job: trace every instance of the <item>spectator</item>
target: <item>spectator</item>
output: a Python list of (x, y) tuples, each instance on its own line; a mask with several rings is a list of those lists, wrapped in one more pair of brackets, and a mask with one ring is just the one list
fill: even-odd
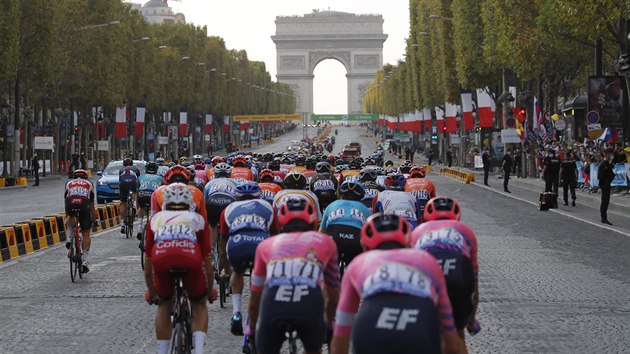
[(547, 156), (543, 160), (543, 166), (542, 177), (545, 182), (545, 192), (550, 192), (558, 194), (559, 184), (559, 180), (560, 160), (556, 157), (556, 153), (554, 149), (550, 147), (547, 151)]
[(415, 149), (411, 148), (413, 149), (410, 149), (410, 156), (409, 160), (413, 163), (414, 153), (415, 155)]
[(516, 174), (517, 178), (522, 178), (522, 159), (521, 161), (522, 150), (519, 149), (515, 154), (514, 157), (514, 165), (513, 172)]
[(75, 153), (71, 155), (71, 161), (68, 172), (69, 176), (68, 178), (72, 178), (72, 175), (75, 169), (78, 169), (80, 165), (79, 164), (79, 154), (78, 154)]
[(452, 165), (453, 158), (452, 151), (449, 149), (446, 154), (447, 161), (448, 167), (451, 167)]
[(565, 155), (565, 159), (561, 162), (560, 174), (562, 182), (563, 188), (563, 193), (564, 205), (568, 207), (568, 193), (570, 189), (572, 201), (572, 206), (576, 206), (576, 193), (575, 191), (577, 183), (578, 172), (576, 163), (574, 159), (571, 151), (567, 151)]
[(40, 166), (38, 161), (38, 157), (36, 153), (33, 155), (32, 164), (32, 168), (35, 179), (35, 184), (34, 182), (33, 186), (39, 186), (39, 172)]
[(426, 149), (428, 161), (428, 165), (431, 166), (433, 157), (433, 152), (431, 147), (429, 147)]
[(489, 174), (491, 162), (489, 151), (487, 147), (483, 149), (482, 158), (484, 173), (484, 185), (489, 186), (488, 181)]
[(504, 181), (503, 183), (504, 187), (504, 191), (507, 193), (511, 193), (508, 189), (508, 181), (509, 183), (511, 168), (512, 170), (513, 160), (511, 154), (511, 150), (504, 154), (502, 161), (502, 166), (504, 173)]
[(86, 170), (87, 168), (87, 163), (83, 152), (81, 152), (79, 159), (80, 164), (81, 168), (81, 169)]
[(601, 190), (601, 202), (600, 206), (601, 222), (609, 225), (613, 225), (607, 218), (607, 212), (610, 200), (611, 190), (611, 184), (614, 179), (615, 175), (613, 167), (612, 161), (614, 157), (614, 151), (611, 149), (605, 149), (605, 157), (599, 165), (598, 174), (599, 186)]

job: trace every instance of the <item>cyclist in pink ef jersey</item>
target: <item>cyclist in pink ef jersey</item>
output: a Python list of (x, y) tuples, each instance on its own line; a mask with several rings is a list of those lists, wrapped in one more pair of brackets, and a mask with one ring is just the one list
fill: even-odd
[(474, 334), (479, 330), (479, 324), (476, 320), (476, 313), (479, 300), (478, 287), (478, 266), (477, 257), (478, 249), (476, 237), (471, 229), (460, 221), (461, 211), (458, 202), (448, 197), (439, 197), (429, 200), (424, 211), (424, 218), (425, 222), (412, 231), (410, 244), (413, 248), (425, 250), (433, 255), (441, 266), (445, 277), (449, 298), (452, 306), (455, 323), (460, 337), (464, 339), (464, 328), (468, 327), (469, 333)]
[(339, 295), (339, 275), (336, 243), (327, 235), (314, 230), (317, 224), (317, 208), (309, 201), (302, 199), (290, 199), (281, 205), (278, 215), (278, 221), (284, 233), (269, 238), (259, 244), (256, 251), (255, 262), (251, 278), (251, 292), (248, 311), (249, 315), (249, 335), (255, 332), (255, 342), (258, 353), (272, 354), (278, 353), (285, 338), (286, 325), (290, 324), (296, 329), (307, 354), (320, 353), (326, 338), (326, 329), (331, 327)]
[(430, 254), (424, 251), (404, 248), (408, 245), (409, 224), (404, 217), (377, 213), (368, 219), (362, 229), (361, 242), (365, 252), (355, 258), (346, 269), (342, 284), (341, 297), (336, 313), (336, 320), (331, 348), (332, 354), (347, 354), (349, 350), (350, 335), (352, 335), (353, 351), (358, 354), (407, 353), (466, 353), (466, 348), (456, 331), (444, 278), (438, 264)]

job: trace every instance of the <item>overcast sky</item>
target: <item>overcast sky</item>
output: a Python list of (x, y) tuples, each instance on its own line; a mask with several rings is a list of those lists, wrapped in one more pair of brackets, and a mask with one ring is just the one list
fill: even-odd
[[(275, 16), (305, 15), (315, 9), (348, 12), (360, 14), (381, 14), (384, 19), (383, 31), (390, 36), (384, 43), (383, 62), (395, 64), (403, 55), (405, 45), (404, 41), (409, 31), (409, 0), (227, 0), (183, 0), (179, 2), (169, 1), (169, 5), (179, 12), (184, 13), (187, 22), (202, 26), (207, 26), (208, 34), (222, 37), (229, 49), (245, 49), (250, 60), (264, 61), (275, 82), (276, 78), (276, 51), (271, 36), (275, 34)], [(344, 65), (334, 60), (327, 60), (320, 63), (315, 69), (314, 90), (314, 113), (347, 113), (347, 88)], [(145, 3), (145, 0), (133, 0), (137, 3)]]

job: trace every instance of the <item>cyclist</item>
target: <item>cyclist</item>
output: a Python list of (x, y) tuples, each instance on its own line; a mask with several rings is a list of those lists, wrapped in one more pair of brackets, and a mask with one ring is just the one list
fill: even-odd
[(181, 183), (186, 184), (191, 191), (193, 199), (195, 203), (195, 211), (199, 214), (207, 221), (206, 208), (203, 194), (197, 186), (189, 184), (191, 177), (190, 172), (184, 167), (180, 165), (176, 165), (171, 167), (164, 177), (164, 183), (166, 184), (157, 188), (151, 197), (151, 216), (162, 210), (164, 194), (164, 192), (167, 186), (172, 183)]
[(225, 242), (218, 239), (218, 229), (220, 222), (221, 214), (226, 207), (235, 201), (235, 192), (237, 184), (230, 176), (232, 168), (226, 163), (218, 163), (214, 169), (214, 179), (208, 182), (204, 188), (204, 197), (207, 214), (207, 219), (210, 227), (211, 245), (219, 244), (219, 257), (223, 269), (227, 269), (229, 265), (227, 260), (227, 256), (225, 252)]
[[(130, 191), (134, 193), (133, 200), (134, 206), (132, 206), (134, 209), (133, 215), (135, 215), (135, 208), (136, 199), (135, 199), (138, 186), (138, 178), (140, 175), (140, 170), (136, 167), (133, 166), (133, 160), (130, 158), (125, 158), (123, 161), (123, 168), (119, 172), (119, 194), (121, 203), (120, 210), (124, 213), (127, 209), (127, 199)], [(125, 224), (123, 221), (120, 232), (124, 234), (125, 232)]]
[(227, 255), (233, 271), (230, 280), (232, 291), (233, 316), (231, 320), (231, 333), (235, 335), (243, 335), (243, 330), (241, 310), (241, 296), (244, 285), (243, 275), (248, 267), (252, 267), (257, 246), (272, 234), (277, 234), (278, 228), (273, 209), (269, 203), (260, 199), (262, 189), (254, 182), (236, 186), (235, 194), (237, 201), (231, 204), (222, 212), (220, 220), (220, 238), (227, 243)]
[(385, 214), (393, 214), (405, 217), (413, 229), (417, 225), (419, 217), (418, 214), (418, 207), (416, 199), (411, 195), (405, 192), (404, 191), (406, 180), (404, 176), (400, 174), (391, 174), (386, 177), (384, 182), (386, 189), (374, 197), (372, 209), (374, 213), (379, 212)]
[(415, 197), (419, 208), (418, 214), (422, 217), (426, 203), (432, 198), (436, 198), (436, 189), (434, 185), (430, 180), (426, 179), (426, 172), (423, 166), (413, 166), (409, 172), (409, 176), (406, 181), (405, 188), (405, 192), (409, 193)]
[[(157, 174), (159, 168), (158, 163), (150, 161), (145, 165), (145, 173), (138, 178), (138, 194), (137, 198), (139, 207), (138, 216), (141, 218), (148, 214), (150, 210), (151, 196), (156, 189), (163, 184), (163, 177)], [(139, 231), (137, 235), (138, 240), (141, 240), (146, 225), (140, 225)]]
[(363, 185), (365, 189), (365, 194), (361, 201), (366, 207), (371, 208), (374, 197), (380, 192), (384, 190), (384, 188), (376, 182), (378, 176), (377, 172), (374, 168), (370, 167), (365, 167), (360, 171), (359, 176), (359, 180)]
[(331, 165), (327, 162), (320, 162), (316, 164), (316, 173), (311, 179), (309, 188), (317, 197), (320, 204), (321, 211), (323, 212), (329, 204), (336, 200), (337, 198), (338, 180), (333, 176)]
[(359, 178), (358, 174), (359, 175), (361, 168), (361, 162), (360, 158), (356, 158), (351, 161), (347, 164), (348, 169), (341, 170), (339, 173), (340, 174), (339, 179), (339, 184), (341, 184), (346, 180), (358, 180)]
[(168, 171), (169, 167), (165, 165), (165, 159), (161, 157), (157, 157), (155, 162), (158, 164), (158, 174), (163, 177), (166, 173)]
[(206, 168), (205, 163), (201, 155), (193, 155), (193, 167), (194, 173), (193, 177), (193, 182), (203, 188), (208, 181), (208, 178), (206, 172)]
[(357, 181), (351, 181), (345, 180), (339, 188), (339, 194), (342, 199), (334, 201), (324, 211), (319, 231), (324, 232), (332, 237), (337, 246), (339, 254), (339, 259), (348, 264), (361, 252), (360, 237), (362, 225), (371, 214), (371, 210), (366, 207), (361, 201), (365, 194), (365, 190), (362, 184)]
[(465, 340), (464, 330), (465, 326), (471, 331), (478, 323), (475, 318), (479, 301), (478, 282), (478, 264), (477, 257), (478, 249), (476, 236), (468, 226), (459, 221), (461, 217), (461, 209), (456, 201), (448, 197), (431, 198), (424, 211), (425, 222), (411, 232), (411, 246), (431, 253), (442, 267), (445, 278), (456, 327), (461, 338)]
[(270, 162), (268, 165), (268, 169), (270, 169), (274, 174), (274, 182), (282, 187), (283, 187), (284, 183), (283, 184), (285, 176), (286, 178), (286, 173), (280, 170), (280, 159), (274, 159), (274, 161)]
[[(81, 246), (83, 251), (82, 256), (82, 269), (84, 273), (90, 272), (87, 261), (91, 243), (90, 233), (93, 219), (96, 223), (98, 215), (94, 205), (94, 187), (92, 183), (88, 178), (87, 172), (82, 169), (76, 169), (72, 175), (72, 179), (67, 182), (65, 187), (64, 200), (67, 225), (67, 233), (66, 248), (69, 250), (74, 239), (74, 230), (77, 220), (80, 224), (80, 227), (83, 237)], [(72, 216), (78, 212), (78, 220)]]
[(209, 242), (209, 228), (202, 216), (194, 212), (195, 204), (191, 190), (187, 185), (180, 183), (173, 183), (164, 189), (164, 202), (165, 210), (157, 213), (150, 220), (147, 232), (145, 251), (145, 281), (148, 289), (146, 297), (150, 302), (159, 297), (158, 309), (156, 315), (156, 325), (157, 351), (162, 354), (168, 352), (171, 335), (171, 312), (173, 307), (174, 279), (170, 273), (170, 269), (185, 269), (186, 273), (183, 277), (183, 284), (190, 300), (192, 313), (192, 336), (196, 353), (202, 353), (208, 326), (208, 316), (206, 303), (208, 289), (213, 289), (213, 266), (211, 260), (211, 246)]
[(236, 180), (249, 181), (254, 181), (254, 174), (251, 169), (247, 167), (247, 162), (245, 157), (241, 155), (234, 157), (233, 162), (233, 166), (230, 177)]
[(276, 211), (277, 212), (282, 204), (288, 199), (302, 199), (307, 200), (317, 207), (317, 212), (318, 220), (321, 220), (321, 213), (317, 196), (312, 191), (306, 190), (306, 177), (300, 172), (294, 171), (287, 174), (284, 180), (284, 189), (278, 192), (274, 198), (273, 205)]
[(410, 161), (408, 160), (406, 160), (399, 166), (398, 173), (405, 175), (406, 178), (412, 168), (413, 167)]
[(290, 323), (294, 325), (303, 344), (307, 354), (321, 353), (321, 347), (325, 340), (326, 326), (331, 327), (335, 309), (339, 295), (339, 280), (337, 250), (334, 242), (327, 235), (314, 231), (317, 224), (317, 207), (309, 201), (305, 200), (290, 199), (281, 205), (278, 215), (278, 221), (284, 233), (267, 239), (260, 244), (256, 251), (255, 264), (251, 279), (251, 295), (248, 308), (249, 320), (248, 333), (255, 334), (255, 343), (259, 353), (279, 353), (287, 329), (282, 324)]
[(274, 182), (275, 178), (273, 171), (267, 169), (263, 169), (260, 173), (259, 178), (259, 182), (258, 184), (261, 189), (261, 198), (266, 201), (272, 204), (276, 194), (283, 188)]
[(331, 346), (331, 352), (335, 354), (345, 354), (349, 352), (350, 335), (352, 335), (352, 344), (355, 352), (364, 354), (379, 353), (466, 353), (465, 347), (456, 332), (444, 277), (438, 264), (430, 254), (424, 251), (406, 248), (410, 226), (402, 216), (377, 214), (369, 217), (361, 232), (361, 244), (365, 252), (358, 256), (348, 267), (342, 282), (341, 298), (337, 308), (334, 335)]

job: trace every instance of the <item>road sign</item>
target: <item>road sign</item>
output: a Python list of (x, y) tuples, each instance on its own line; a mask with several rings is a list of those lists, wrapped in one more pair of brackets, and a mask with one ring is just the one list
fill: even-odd
[(331, 114), (323, 115), (311, 114), (311, 121), (374, 121), (378, 119), (378, 114), (344, 114), (346, 115), (339, 114)]
[(515, 118), (511, 117), (509, 118), (507, 118), (505, 122), (507, 127), (510, 128), (514, 128), (516, 126), (516, 122)]
[(166, 136), (159, 136), (158, 139), (158, 145), (168, 145), (168, 137)]
[(46, 137), (36, 136), (38, 137), (34, 137), (34, 149), (37, 150), (53, 150), (54, 146), (53, 137)]
[(109, 150), (109, 141), (107, 140), (99, 140), (97, 143), (97, 150), (101, 151), (105, 151)]
[(558, 119), (555, 123), (555, 129), (561, 131), (565, 129), (566, 129), (566, 123), (564, 119)]
[(502, 129), (501, 132), (501, 142), (505, 144), (508, 143), (521, 143), (521, 140), (520, 136), (515, 128), (510, 128), (506, 129)]
[(596, 111), (590, 111), (586, 114), (587, 122), (590, 124), (594, 124), (599, 123), (600, 119), (600, 116), (598, 112)]

